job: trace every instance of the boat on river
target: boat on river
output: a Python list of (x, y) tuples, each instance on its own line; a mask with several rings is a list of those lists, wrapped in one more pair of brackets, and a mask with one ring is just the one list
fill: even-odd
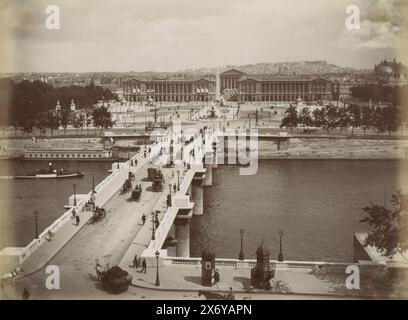
[(49, 169), (39, 169), (35, 172), (33, 173), (29, 173), (19, 174), (12, 177), (15, 179), (53, 179), (72, 178), (81, 177), (81, 179), (84, 175), (84, 172), (76, 171), (72, 171), (63, 169), (59, 169), (57, 170), (53, 168), (51, 162), (49, 165)]
[(44, 173), (26, 174), (13, 176), (14, 179), (53, 179), (58, 178), (56, 179), (67, 178), (82, 177), (84, 176), (84, 172), (78, 172), (80, 171), (75, 172), (71, 172), (63, 170), (65, 171), (62, 173), (58, 172), (48, 173)]

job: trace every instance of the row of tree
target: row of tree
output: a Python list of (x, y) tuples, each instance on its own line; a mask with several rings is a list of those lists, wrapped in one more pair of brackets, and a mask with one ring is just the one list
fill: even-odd
[[(88, 132), (90, 126), (92, 125), (96, 128), (105, 129), (112, 127), (113, 123), (110, 112), (107, 107), (103, 106), (102, 107), (90, 108), (84, 113), (78, 113), (71, 117), (69, 109), (64, 108), (59, 112), (55, 112), (53, 109), (46, 112), (40, 112), (37, 116), (36, 120), (32, 123), (27, 124), (23, 127), (23, 131), (27, 133), (31, 132), (34, 127), (40, 130), (40, 132), (44, 132), (47, 128), (50, 129), (53, 136), (53, 131), (61, 127), (64, 129), (64, 133), (70, 123), (76, 128), (77, 133), (79, 129), (83, 130), (85, 126)], [(14, 129), (18, 129), (16, 125)]]
[[(34, 127), (39, 129), (48, 128), (55, 129), (61, 126), (66, 128), (70, 121), (78, 128), (87, 127), (93, 123), (97, 127), (106, 128), (112, 123), (109, 111), (106, 107), (96, 109), (93, 107), (99, 100), (111, 100), (117, 98), (111, 91), (92, 85), (84, 87), (75, 86), (55, 88), (41, 81), (24, 81), (17, 83), (9, 79), (0, 79), (0, 127), (12, 126), (16, 129), (21, 128), (26, 132), (31, 132)], [(77, 106), (85, 109), (85, 115), (79, 115), (72, 121), (70, 113), (70, 108), (71, 100), (74, 100)], [(58, 113), (55, 112), (55, 107), (58, 100), (62, 110)]]
[(387, 86), (378, 84), (376, 85), (364, 85), (356, 86), (351, 88), (351, 96), (356, 99), (367, 102), (371, 100), (373, 102), (389, 102), (395, 105), (400, 106), (405, 104), (408, 99), (408, 85), (400, 86)]
[(292, 133), (292, 129), (301, 126), (306, 131), (308, 127), (322, 128), (326, 130), (328, 134), (334, 129), (340, 129), (340, 134), (349, 128), (353, 129), (350, 134), (354, 134), (354, 128), (362, 128), (365, 135), (366, 129), (374, 129), (377, 133), (388, 132), (389, 134), (403, 128), (404, 116), (401, 109), (393, 106), (377, 107), (350, 105), (347, 107), (339, 108), (332, 105), (328, 105), (311, 111), (308, 107), (303, 107), (299, 112), (295, 106), (291, 106), (285, 111), (285, 115), (281, 122), (280, 127), (289, 128)]

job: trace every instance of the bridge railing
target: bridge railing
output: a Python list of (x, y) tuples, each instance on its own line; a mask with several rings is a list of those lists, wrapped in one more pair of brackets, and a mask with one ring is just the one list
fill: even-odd
[[(347, 266), (354, 264), (359, 265), (356, 263), (322, 262), (318, 261), (317, 262), (303, 261), (286, 261), (280, 262), (276, 260), (270, 260), (270, 268), (272, 269), (284, 271), (286, 270), (291, 271), (307, 272), (326, 273), (344, 273)], [(215, 265), (221, 267), (232, 267), (236, 269), (250, 269), (256, 266), (256, 259), (248, 259), (244, 260), (220, 258), (215, 258)], [(186, 265), (190, 265), (198, 267), (201, 265), (201, 258), (167, 257), (163, 259), (165, 264)]]

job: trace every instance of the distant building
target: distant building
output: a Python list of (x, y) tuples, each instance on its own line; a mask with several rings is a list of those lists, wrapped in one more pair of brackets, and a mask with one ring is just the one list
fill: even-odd
[[(219, 90), (224, 99), (229, 100), (254, 102), (259, 101), (293, 102), (299, 98), (308, 102), (332, 99), (332, 82), (326, 79), (319, 77), (290, 77), (284, 78), (271, 75), (249, 75), (236, 69), (232, 69), (219, 74)], [(217, 99), (217, 80), (215, 78), (201, 78), (195, 79), (191, 78), (175, 79), (171, 78), (150, 80), (146, 79), (137, 79), (135, 78), (123, 81), (123, 91), (124, 97), (127, 101), (138, 102), (152, 100), (158, 102), (166, 101), (177, 102), (202, 101), (211, 101)]]
[(388, 62), (385, 58), (379, 64), (374, 66), (374, 72), (377, 79), (381, 84), (389, 86), (400, 86), (408, 84), (408, 70), (407, 66), (406, 66), (399, 62), (399, 64), (395, 58), (392, 62)]
[(332, 82), (321, 77), (298, 76), (286, 77), (281, 77), (274, 75), (249, 75), (234, 69), (232, 69), (220, 74), (221, 92), (236, 91), (237, 101), (247, 101), (251, 102), (258, 101), (285, 102), (294, 102), (299, 98), (307, 102), (332, 99)]
[(132, 102), (152, 101), (161, 102), (179, 102), (202, 101), (212, 101), (215, 97), (215, 81), (213, 80), (201, 78), (197, 79), (155, 79), (133, 79), (123, 81), (123, 95), (126, 100)]

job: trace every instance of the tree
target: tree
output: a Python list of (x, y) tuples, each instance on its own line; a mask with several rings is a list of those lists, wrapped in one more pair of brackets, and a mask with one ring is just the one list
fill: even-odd
[(361, 123), (361, 114), (360, 107), (357, 105), (350, 105), (347, 109), (348, 115), (349, 113), (350, 124), (352, 127), (352, 135), (354, 134), (354, 130), (356, 127), (360, 127)]
[(312, 113), (313, 117), (312, 121), (313, 121), (314, 126), (318, 127), (322, 127), (324, 126), (326, 121), (325, 114), (325, 110), (323, 109), (314, 109)]
[(327, 134), (330, 134), (330, 130), (334, 129), (337, 127), (338, 123), (339, 115), (338, 117), (338, 112), (337, 108), (333, 105), (328, 105), (323, 108), (325, 111), (325, 122), (324, 127), (326, 128), (327, 132)]
[(344, 129), (348, 130), (347, 129), (350, 124), (350, 117), (346, 109), (344, 108), (340, 108), (338, 111), (338, 120), (337, 122), (340, 129), (340, 134), (342, 134), (342, 130)]
[(363, 130), (365, 136), (366, 133), (366, 130), (370, 128), (372, 126), (373, 120), (372, 122), (373, 115), (373, 111), (370, 107), (366, 106), (364, 106), (363, 108), (362, 106), (361, 118), (361, 122), (360, 124)]
[(94, 126), (97, 127), (101, 128), (101, 132), (102, 134), (103, 130), (109, 128), (113, 126), (113, 123), (111, 119), (111, 114), (108, 109), (107, 107), (102, 106), (102, 107), (94, 109), (93, 114)]
[(92, 123), (92, 114), (91, 112), (87, 110), (85, 116), (85, 125), (87, 129), (87, 134), (88, 136), (88, 131), (89, 127)]
[(297, 127), (298, 121), (299, 121), (297, 113), (296, 107), (295, 107), (291, 105), (290, 106), (285, 112), (286, 115), (285, 116), (282, 120), (280, 126), (280, 128), (284, 127), (286, 128), (290, 128), (290, 132), (292, 133), (293, 127)]
[(81, 129), (81, 132), (83, 128), (85, 123), (85, 118), (84, 114), (79, 114), (81, 115), (76, 116), (75, 126), (76, 130), (76, 133), (78, 133), (78, 129)]
[(49, 110), (47, 116), (47, 125), (51, 130), (51, 135), (53, 135), (54, 129), (58, 129), (60, 124), (60, 120), (59, 115), (58, 113), (54, 113), (53, 110)]
[(397, 253), (401, 253), (408, 249), (408, 234), (406, 231), (408, 227), (407, 212), (408, 196), (402, 194), (399, 189), (395, 194), (392, 195), (391, 202), (393, 207), (389, 209), (383, 206), (372, 204), (363, 208), (366, 215), (360, 222), (369, 224), (372, 228), (372, 230), (368, 235), (364, 242), (364, 246), (374, 246), (385, 256), (392, 256)]
[(303, 125), (304, 131), (306, 130), (306, 127), (311, 125), (313, 121), (312, 120), (310, 113), (310, 109), (307, 107), (303, 107), (300, 112), (299, 117), (299, 123)]
[(380, 133), (384, 132), (386, 130), (384, 114), (383, 110), (381, 107), (377, 107), (373, 109), (372, 116), (372, 123), (373, 127), (376, 129), (377, 134)]
[(69, 116), (69, 112), (66, 108), (62, 108), (61, 113), (61, 117), (60, 121), (62, 128), (63, 126), (64, 132), (64, 136), (66, 133), (67, 126), (68, 124)]
[(384, 126), (387, 131), (388, 131), (389, 135), (393, 132), (397, 131), (401, 124), (400, 122), (399, 109), (395, 107), (391, 106), (388, 106), (382, 109), (382, 119), (384, 122)]

